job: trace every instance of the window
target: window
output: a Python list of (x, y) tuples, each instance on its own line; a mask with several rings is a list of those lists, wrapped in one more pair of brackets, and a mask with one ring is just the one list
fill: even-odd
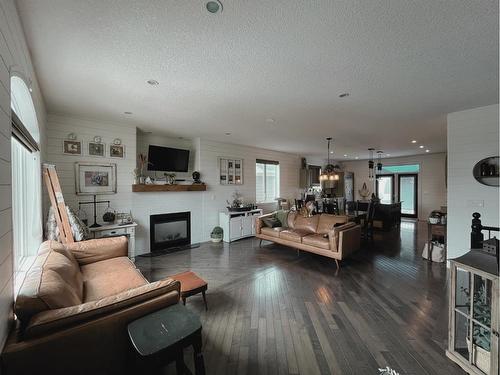
[(257, 159), (256, 164), (256, 199), (257, 203), (270, 203), (275, 201), (280, 195), (280, 175), (279, 162)]
[(13, 245), (14, 263), (14, 286), (16, 294), (24, 278), (25, 273), (32, 262), (42, 239), (41, 179), (40, 154), (38, 146), (39, 138), (39, 130), (36, 115), (30, 93), (28, 88), (22, 79), (18, 77), (12, 77), (11, 82), (12, 137), (11, 144), (12, 192)]
[(420, 165), (416, 164), (409, 164), (407, 165), (383, 166), (382, 173), (392, 174), (411, 173), (418, 173), (420, 168)]

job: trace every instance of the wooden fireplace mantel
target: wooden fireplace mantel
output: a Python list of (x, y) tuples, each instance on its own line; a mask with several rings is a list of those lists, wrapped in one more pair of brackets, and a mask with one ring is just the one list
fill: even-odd
[(165, 184), (161, 185), (153, 184), (148, 185), (144, 184), (136, 184), (132, 185), (132, 192), (168, 192), (191, 191), (206, 191), (206, 184), (197, 184), (185, 185), (179, 184), (169, 185)]

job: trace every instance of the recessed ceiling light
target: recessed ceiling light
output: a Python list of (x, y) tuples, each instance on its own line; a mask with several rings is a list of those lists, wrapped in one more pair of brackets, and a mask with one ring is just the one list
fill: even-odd
[(228, 136), (232, 134), (230, 132), (226, 132), (225, 135)]
[(339, 95), (340, 98), (344, 98), (349, 96), (350, 94), (346, 92), (347, 93), (343, 93)]
[(422, 149), (425, 147), (422, 145), (420, 145), (419, 148)]
[(356, 155), (355, 159), (359, 159), (358, 155), (357, 157)]
[(345, 154), (342, 156), (346, 157), (349, 155)]
[(132, 115), (133, 113), (129, 111), (125, 111), (124, 114), (128, 115)]
[(213, 14), (220, 12), (218, 11), (222, 12), (223, 8), (222, 3), (219, 1), (209, 1), (206, 3), (206, 7), (207, 11)]
[(417, 143), (417, 140), (412, 140), (411, 143), (415, 143), (413, 144)]
[(431, 151), (428, 149), (426, 149), (426, 153), (429, 153)]
[(335, 151), (330, 151), (330, 154), (333, 154), (334, 152)]
[(154, 86), (159, 85), (159, 82), (157, 80), (151, 79), (147, 81), (148, 84)]

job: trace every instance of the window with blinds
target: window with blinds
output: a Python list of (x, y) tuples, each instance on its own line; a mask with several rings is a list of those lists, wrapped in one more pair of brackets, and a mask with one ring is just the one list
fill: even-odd
[(280, 173), (279, 162), (267, 160), (257, 159), (256, 162), (256, 203), (268, 203), (275, 202), (276, 198), (278, 198), (280, 194)]

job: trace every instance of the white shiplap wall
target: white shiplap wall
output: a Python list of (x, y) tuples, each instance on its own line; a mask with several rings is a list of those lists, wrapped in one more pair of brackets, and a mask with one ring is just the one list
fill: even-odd
[[(298, 191), (298, 175), (300, 158), (296, 155), (238, 145), (199, 139), (182, 139), (138, 132), (134, 126), (51, 114), (48, 118), (48, 148), (47, 161), (56, 165), (66, 202), (76, 210), (80, 201), (89, 199), (75, 195), (74, 163), (78, 161), (113, 162), (117, 163), (118, 179), (118, 194), (104, 197), (112, 202), (112, 208), (126, 211), (131, 210), (137, 224), (136, 243), (137, 254), (149, 252), (149, 215), (187, 211), (191, 211), (191, 234), (193, 243), (207, 241), (213, 227), (218, 225), (218, 212), (223, 210), (235, 189), (241, 192), (248, 202), (255, 202), (255, 159), (260, 158), (280, 161), (281, 183), (281, 197), (295, 198)], [(189, 172), (176, 174), (178, 178), (191, 179), (192, 171), (199, 170), (208, 187), (207, 192), (165, 192), (131, 193), (131, 186), (133, 179), (132, 172), (136, 165), (136, 155), (140, 152), (147, 153), (148, 144), (187, 149), (191, 150)], [(101, 136), (104, 143), (108, 144), (116, 137), (121, 138), (126, 147), (126, 159), (117, 159), (71, 156), (62, 154), (62, 143), (69, 133), (75, 133), (85, 146), (96, 135)], [(220, 185), (218, 178), (218, 158), (221, 156), (240, 158), (244, 159), (244, 184), (238, 187)], [(98, 221), (102, 218), (105, 207), (101, 206), (98, 213)], [(91, 220), (92, 214), (91, 207), (86, 207), (87, 215)], [(273, 209), (276, 205), (272, 205), (264, 209)]]
[[(200, 170), (203, 181), (207, 183), (207, 191), (203, 193), (203, 239), (208, 241), (210, 233), (214, 226), (218, 225), (218, 213), (227, 206), (226, 200), (231, 201), (231, 197), (234, 191), (238, 190), (243, 196), (244, 200), (248, 202), (255, 202), (256, 192), (256, 185), (255, 164), (256, 158), (279, 161), (280, 165), (280, 196), (291, 200), (298, 196), (300, 160), (298, 155), (251, 147), (212, 141), (200, 139)], [(219, 176), (218, 157), (227, 157), (243, 159), (243, 185), (220, 185)], [(276, 204), (261, 206), (266, 211), (275, 209)]]
[(486, 157), (499, 155), (499, 104), (448, 114), (448, 236), (448, 257), (453, 258), (461, 255), (468, 251), (470, 244), (470, 229), (473, 212), (480, 212), (483, 225), (492, 226), (499, 226), (499, 188), (482, 185), (473, 178), (472, 170), (476, 162)]
[[(191, 237), (192, 243), (197, 243), (206, 240), (202, 235), (202, 193), (198, 192), (148, 192), (146, 193), (134, 193), (132, 203), (134, 219), (138, 224), (136, 245), (138, 254), (148, 252), (150, 247), (149, 219), (150, 215), (191, 211)], [(192, 139), (168, 137), (157, 134), (146, 134), (138, 131), (137, 138), (137, 152), (147, 154), (149, 144), (160, 146), (184, 149), (190, 149), (189, 171), (186, 173), (176, 173), (177, 179), (191, 179), (192, 171), (198, 169), (199, 139)], [(145, 174), (154, 177), (155, 172), (151, 172), (145, 171)], [(157, 173), (157, 177), (163, 177), (161, 173)]]
[(10, 109), (10, 77), (15, 74), (22, 77), (27, 83), (31, 82), (33, 91), (32, 95), (40, 129), (42, 156), (45, 150), (45, 109), (35, 75), (17, 11), (13, 0), (0, 0), (0, 351), (3, 346), (8, 332), (9, 323), (12, 319), (13, 289), (13, 260), (12, 237), (11, 200), (11, 176), (10, 153), (11, 118)]
[[(113, 163), (117, 164), (117, 194), (99, 196), (99, 200), (110, 200), (112, 208), (118, 211), (128, 212), (132, 207), (132, 195), (131, 186), (133, 182), (133, 173), (136, 163), (136, 127), (129, 124), (120, 124), (61, 115), (48, 114), (47, 127), (48, 144), (46, 162), (56, 165), (57, 170), (66, 203), (76, 211), (78, 210), (78, 202), (92, 201), (92, 196), (78, 196), (75, 192), (75, 162)], [(77, 134), (77, 140), (82, 140), (83, 156), (66, 155), (62, 153), (63, 141), (71, 133)], [(93, 140), (95, 136), (100, 136), (105, 144), (105, 157), (97, 157), (87, 156), (87, 143)], [(115, 138), (119, 138), (125, 147), (125, 158), (109, 158), (109, 146)], [(86, 212), (90, 224), (93, 219), (93, 205), (86, 205), (82, 207)], [(97, 211), (98, 221), (102, 223), (102, 217), (107, 207), (105, 204), (100, 204)]]
[[(420, 220), (426, 220), (431, 211), (438, 209), (442, 206), (446, 205), (446, 187), (445, 183), (446, 153), (437, 153), (433, 154), (417, 155), (408, 157), (392, 158), (384, 158), (382, 162), (386, 165), (420, 164), (420, 172), (418, 178), (418, 212)], [(355, 199), (362, 199), (359, 195), (358, 190), (362, 188), (364, 182), (372, 193), (374, 190), (374, 184), (368, 180), (368, 161), (358, 161), (344, 162), (343, 165), (346, 171), (354, 172), (354, 189)]]

